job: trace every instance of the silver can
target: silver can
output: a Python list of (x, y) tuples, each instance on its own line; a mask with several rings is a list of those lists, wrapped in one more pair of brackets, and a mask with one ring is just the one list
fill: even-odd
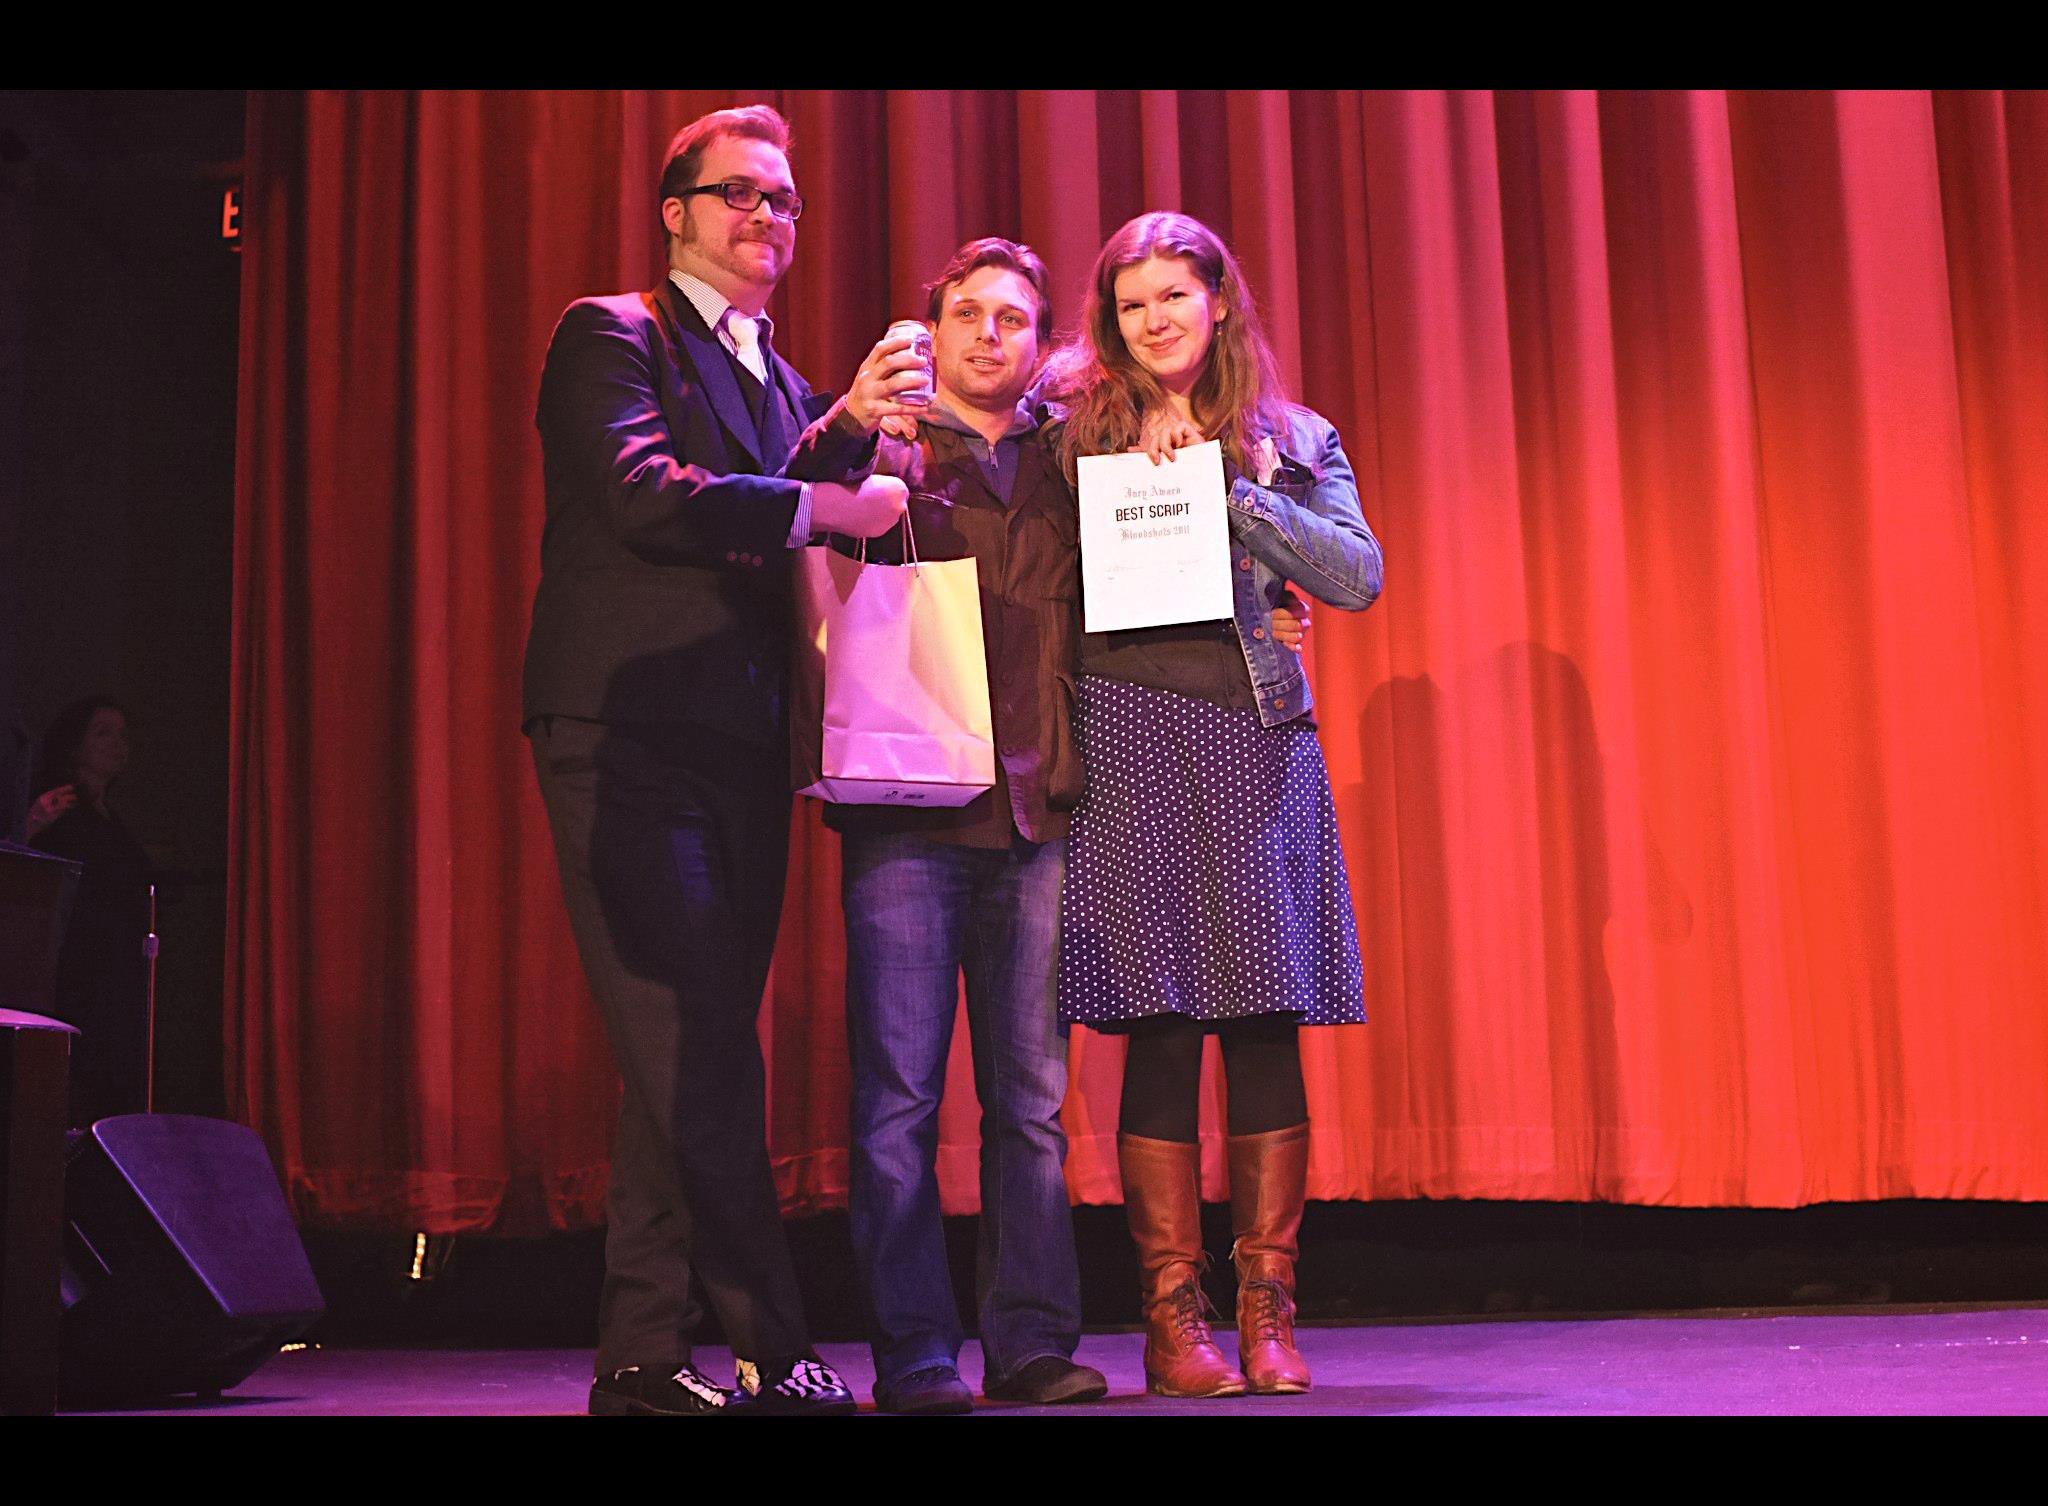
[(935, 400), (935, 376), (933, 343), (931, 333), (924, 323), (914, 320), (898, 320), (888, 327), (884, 340), (906, 335), (913, 339), (912, 349), (923, 363), (923, 380), (920, 386), (896, 393), (896, 401), (909, 406), (927, 406)]

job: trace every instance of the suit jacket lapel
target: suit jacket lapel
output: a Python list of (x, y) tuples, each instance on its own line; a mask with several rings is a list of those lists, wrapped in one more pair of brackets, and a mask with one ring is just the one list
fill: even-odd
[(686, 361), (698, 378), (724, 428), (759, 468), (764, 463), (757, 429), (723, 346), (671, 280), (664, 280), (654, 295), (668, 315), (667, 326), (679, 344), (678, 366)]

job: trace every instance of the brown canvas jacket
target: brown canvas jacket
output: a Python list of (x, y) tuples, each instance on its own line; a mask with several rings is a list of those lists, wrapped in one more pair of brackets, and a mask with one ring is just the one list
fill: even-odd
[[(911, 487), (910, 512), (918, 558), (933, 561), (973, 557), (977, 563), (997, 755), (997, 783), (990, 792), (955, 810), (830, 804), (825, 822), (840, 832), (916, 832), (938, 840), (983, 847), (1008, 847), (1016, 835), (1037, 843), (1067, 835), (1068, 812), (1079, 801), (1085, 781), (1073, 734), (1074, 676), (1079, 627), (1078, 512), (1071, 492), (1036, 433), (1023, 434), (1011, 504), (1006, 508), (968, 446), (977, 440), (929, 421), (912, 447), (888, 442), (881, 468), (902, 473)], [(868, 559), (898, 563), (903, 555), (901, 531), (869, 543)]]

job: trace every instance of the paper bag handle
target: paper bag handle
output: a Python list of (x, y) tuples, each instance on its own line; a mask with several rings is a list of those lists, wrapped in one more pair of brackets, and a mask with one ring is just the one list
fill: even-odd
[[(916, 548), (908, 501), (900, 521), (905, 541), (905, 564), (914, 565), (919, 563)], [(868, 540), (864, 537), (858, 541), (857, 561), (865, 565)]]

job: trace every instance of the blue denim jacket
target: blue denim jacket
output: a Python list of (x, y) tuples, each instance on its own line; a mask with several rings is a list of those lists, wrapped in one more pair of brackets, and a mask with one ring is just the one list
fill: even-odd
[(1375, 602), (1382, 588), (1383, 551), (1363, 517), (1356, 482), (1335, 427), (1312, 410), (1291, 408), (1286, 442), (1278, 445), (1281, 466), (1268, 487), (1240, 474), (1232, 483), (1228, 501), (1234, 584), (1235, 624), (1254, 687), (1262, 725), (1273, 727), (1311, 709), (1312, 696), (1299, 656), (1272, 639), (1271, 612), (1289, 581), (1312, 598), (1341, 610), (1361, 611)]

